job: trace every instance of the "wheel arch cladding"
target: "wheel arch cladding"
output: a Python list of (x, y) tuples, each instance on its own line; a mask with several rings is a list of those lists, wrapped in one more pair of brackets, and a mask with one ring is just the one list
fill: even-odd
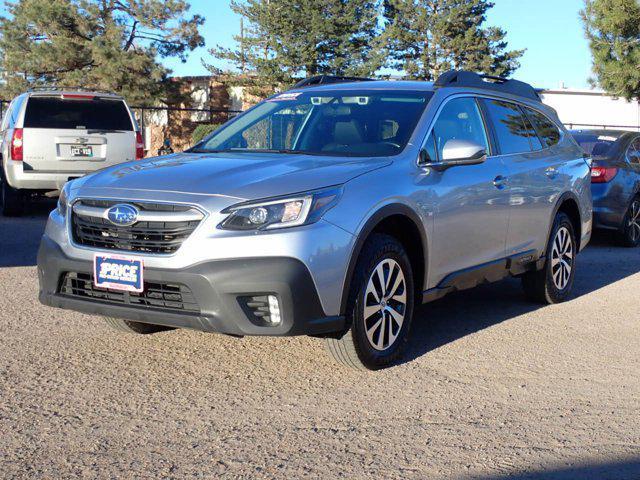
[(341, 313), (345, 313), (350, 288), (358, 259), (364, 245), (371, 235), (378, 233), (383, 233), (394, 237), (401, 243), (408, 255), (413, 271), (413, 275), (416, 292), (416, 299), (421, 298), (421, 294), (425, 287), (426, 276), (427, 242), (425, 230), (419, 217), (410, 207), (402, 204), (394, 204), (383, 207), (369, 218), (358, 235), (349, 263), (342, 292)]
[(553, 228), (553, 221), (558, 212), (564, 212), (569, 218), (573, 226), (578, 248), (581, 242), (582, 236), (582, 223), (580, 211), (578, 203), (574, 197), (569, 194), (565, 194), (560, 200), (553, 218), (551, 228)]

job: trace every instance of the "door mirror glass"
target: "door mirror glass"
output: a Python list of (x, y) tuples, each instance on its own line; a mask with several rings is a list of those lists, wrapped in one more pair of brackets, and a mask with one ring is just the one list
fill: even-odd
[(449, 139), (446, 143), (443, 149), (442, 156), (442, 162), (445, 163), (467, 164), (478, 163), (482, 163), (486, 158), (487, 154), (485, 146), (469, 140), (457, 139)]

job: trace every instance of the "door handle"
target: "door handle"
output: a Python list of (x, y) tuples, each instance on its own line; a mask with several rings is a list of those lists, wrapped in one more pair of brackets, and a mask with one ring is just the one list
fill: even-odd
[(550, 167), (545, 170), (545, 175), (551, 179), (555, 178), (557, 176), (558, 172), (556, 168), (554, 167)]
[(500, 175), (496, 177), (495, 178), (493, 182), (494, 186), (499, 189), (505, 188), (505, 187), (507, 183), (507, 178), (501, 175)]

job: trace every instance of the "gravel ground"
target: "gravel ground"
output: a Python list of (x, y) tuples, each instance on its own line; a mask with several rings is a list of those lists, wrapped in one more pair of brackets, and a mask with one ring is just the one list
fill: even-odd
[(173, 331), (145, 337), (122, 335), (108, 329), (98, 318), (45, 307), (38, 304), (35, 254), (49, 205), (42, 205), (24, 219), (0, 219), (0, 476), (8, 478), (178, 478), (226, 476), (234, 478), (324, 478), (623, 479), (640, 478), (640, 325), (636, 308), (640, 286), (640, 251), (612, 247), (608, 237), (598, 237), (579, 258), (575, 297), (565, 304), (542, 308), (524, 302), (517, 280), (509, 280), (452, 296), (418, 309), (408, 362), (383, 372), (363, 373), (336, 366), (325, 353), (322, 341), (312, 339), (234, 338), (188, 331)]

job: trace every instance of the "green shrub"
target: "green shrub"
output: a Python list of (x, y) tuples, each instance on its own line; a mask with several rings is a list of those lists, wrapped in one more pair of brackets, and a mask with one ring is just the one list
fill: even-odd
[(201, 124), (196, 127), (192, 133), (191, 139), (192, 141), (192, 145), (194, 145), (201, 141), (205, 137), (215, 130), (221, 126), (218, 124)]

